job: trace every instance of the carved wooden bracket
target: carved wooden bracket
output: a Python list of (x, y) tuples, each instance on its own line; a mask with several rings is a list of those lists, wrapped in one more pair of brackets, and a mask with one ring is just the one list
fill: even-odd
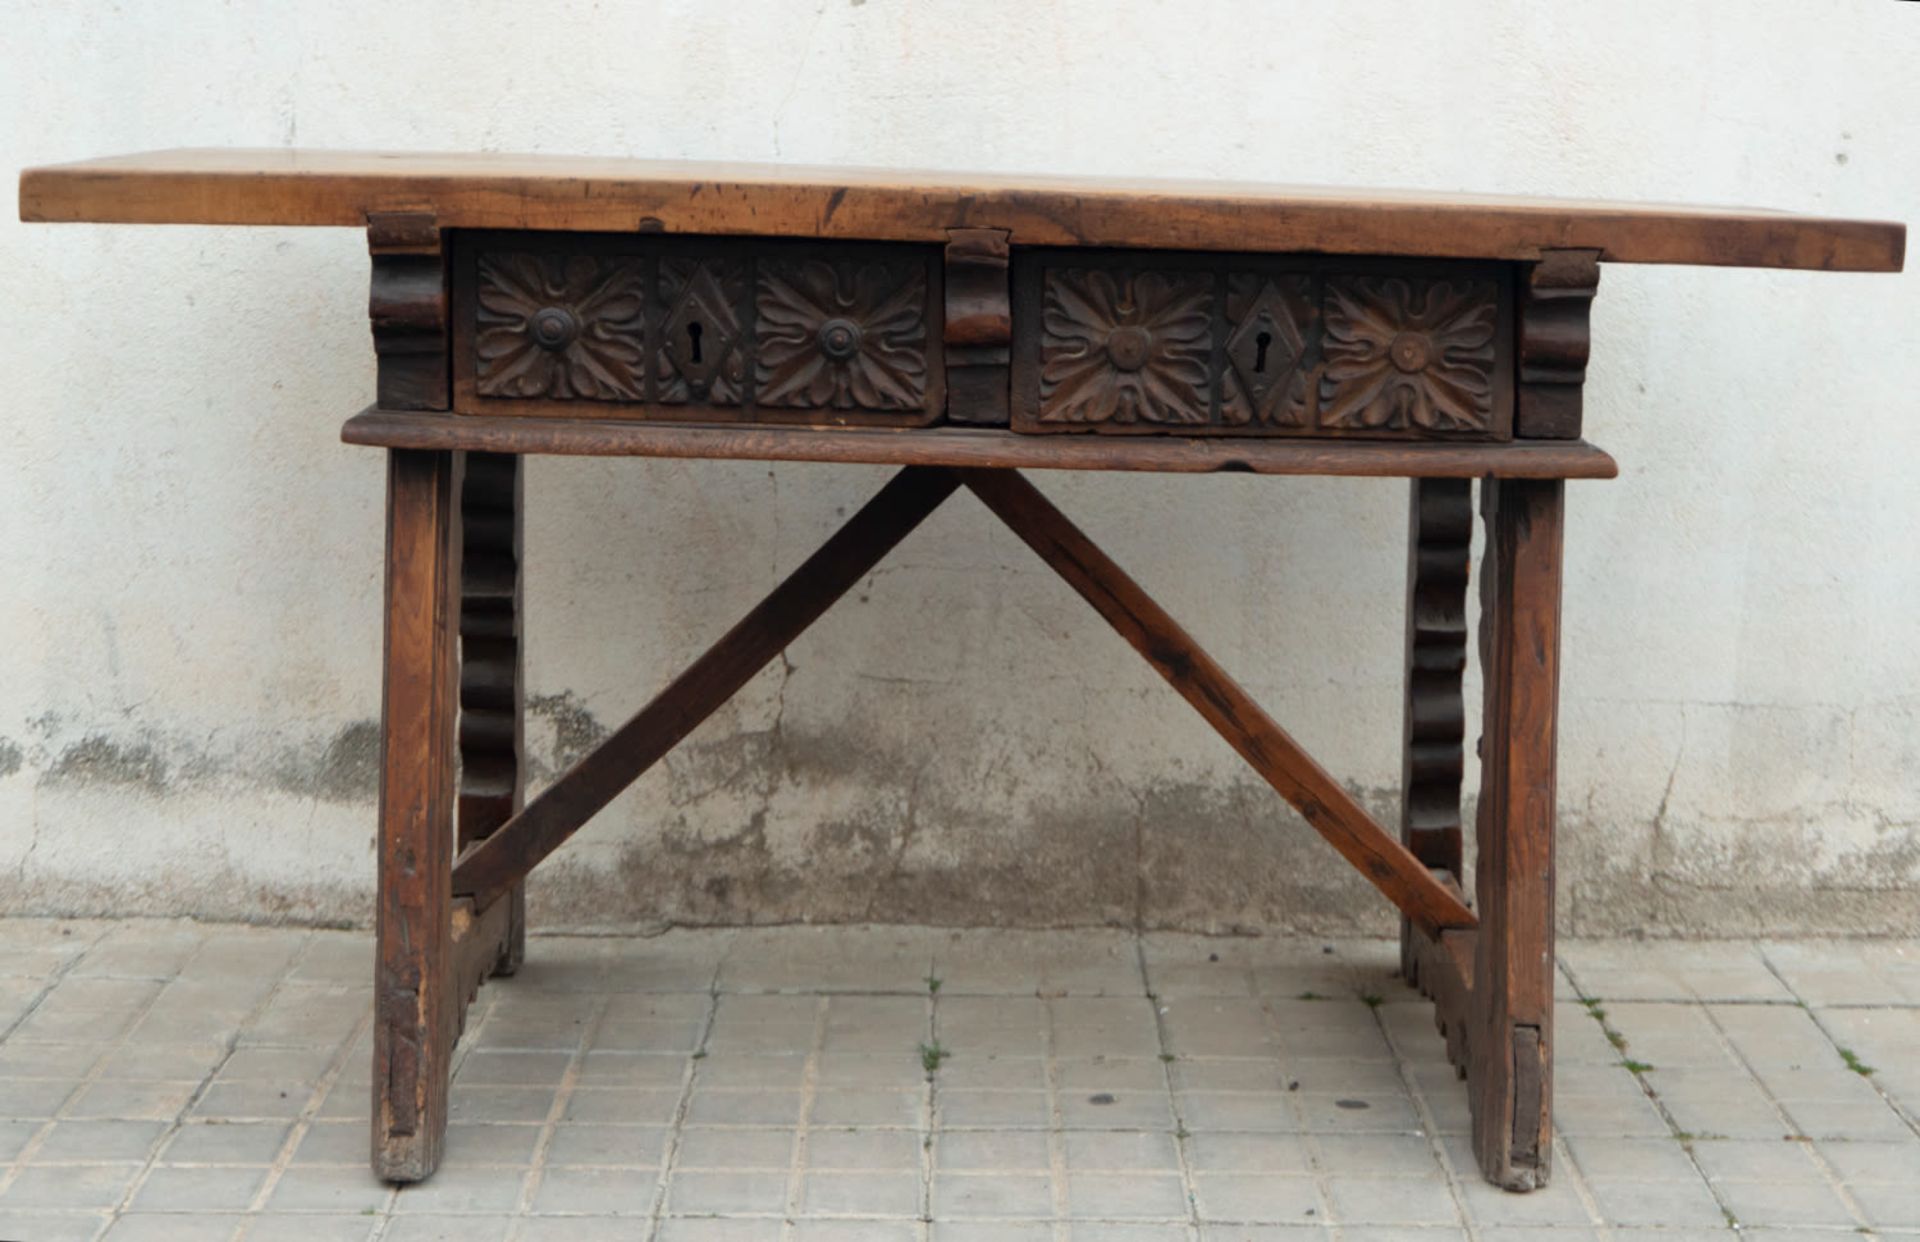
[(450, 408), (447, 264), (435, 215), (425, 212), (369, 213), (368, 233), (372, 272), (369, 306), (377, 363), (377, 403), (382, 409), (443, 410)]
[(1590, 351), (1589, 314), (1599, 279), (1599, 250), (1568, 250), (1545, 251), (1540, 261), (1528, 268), (1519, 313), (1519, 379), (1515, 415), (1515, 436), (1524, 439), (1577, 439), (1581, 436), (1583, 383)]
[(1009, 421), (1011, 318), (1009, 291), (1009, 231), (996, 229), (949, 228), (945, 257), (945, 323), (944, 334), (949, 422), (1004, 427)]

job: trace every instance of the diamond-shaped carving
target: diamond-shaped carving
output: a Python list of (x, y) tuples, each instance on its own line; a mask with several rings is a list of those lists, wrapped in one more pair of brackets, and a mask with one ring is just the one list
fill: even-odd
[(1228, 277), (1227, 316), (1232, 328), (1226, 344), (1228, 363), (1221, 387), (1221, 420), (1230, 425), (1305, 426), (1308, 415), (1308, 368), (1302, 365), (1314, 316), (1310, 277), (1303, 275), (1272, 275), (1240, 273)]
[(659, 295), (665, 311), (654, 361), (658, 398), (662, 403), (735, 405), (744, 399), (747, 376), (742, 310), (749, 281), (746, 261), (709, 258), (664, 258), (659, 267)]

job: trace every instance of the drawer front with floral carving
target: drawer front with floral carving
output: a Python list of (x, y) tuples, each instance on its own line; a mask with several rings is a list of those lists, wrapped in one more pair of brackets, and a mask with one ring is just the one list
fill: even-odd
[(459, 412), (712, 422), (921, 425), (938, 420), (944, 405), (939, 247), (566, 234), (459, 234), (455, 267), (454, 409)]
[(1020, 431), (1505, 439), (1511, 436), (1513, 388), (1511, 275), (1505, 265), (1253, 256), (1015, 250), (1012, 281), (1014, 320), (1012, 423)]

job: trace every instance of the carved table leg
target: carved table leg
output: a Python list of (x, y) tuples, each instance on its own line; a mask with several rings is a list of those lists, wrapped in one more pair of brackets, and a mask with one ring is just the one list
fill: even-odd
[(1472, 977), (1470, 1089), (1475, 1149), (1485, 1177), (1512, 1190), (1544, 1186), (1550, 1169), (1554, 902), (1555, 759), (1564, 484), (1557, 480), (1490, 480), (1482, 487), (1488, 542), (1482, 588), (1481, 646), (1485, 680), (1482, 790), (1478, 810), (1477, 896), (1480, 919)]
[[(1466, 659), (1466, 599), (1473, 514), (1468, 479), (1415, 479), (1410, 482), (1401, 835), (1408, 848), (1427, 868), (1448, 873), (1457, 886), (1462, 876), (1461, 792), (1464, 719), (1461, 685)], [(1402, 918), (1402, 968), (1409, 981), (1419, 981), (1415, 937), (1423, 934)]]
[(455, 709), (455, 644), (460, 542), (458, 511), (461, 454), (393, 449), (389, 455), (386, 601), (376, 923), (377, 938), (372, 1123), (373, 1168), (392, 1181), (417, 1181), (429, 1175), (439, 1163), (446, 1124), (448, 1074), (458, 1000), (452, 994), (453, 925), (451, 882)]
[[(523, 481), (520, 459), (513, 455), (469, 453), (461, 498), (463, 544), (460, 613), (459, 739), (461, 771), (457, 818), (458, 844), (462, 848), (491, 835), (522, 808), (524, 795), (522, 654), (520, 610)], [(524, 880), (499, 899), (509, 904), (504, 943), (491, 973), (511, 976), (523, 960), (525, 937)]]

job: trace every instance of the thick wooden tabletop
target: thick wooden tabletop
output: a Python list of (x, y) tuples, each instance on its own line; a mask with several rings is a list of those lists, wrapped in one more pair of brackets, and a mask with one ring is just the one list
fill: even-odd
[(19, 182), (22, 220), (364, 227), (370, 212), (430, 210), (441, 227), (683, 233), (944, 242), (951, 227), (1010, 229), (1014, 245), (1106, 246), (1532, 260), (1548, 249), (1592, 249), (1607, 261), (1897, 272), (1904, 261), (1904, 224), (1819, 218), (1759, 210), (1223, 183), (1103, 179), (494, 154), (417, 154), (269, 149), (182, 149), (27, 169)]

